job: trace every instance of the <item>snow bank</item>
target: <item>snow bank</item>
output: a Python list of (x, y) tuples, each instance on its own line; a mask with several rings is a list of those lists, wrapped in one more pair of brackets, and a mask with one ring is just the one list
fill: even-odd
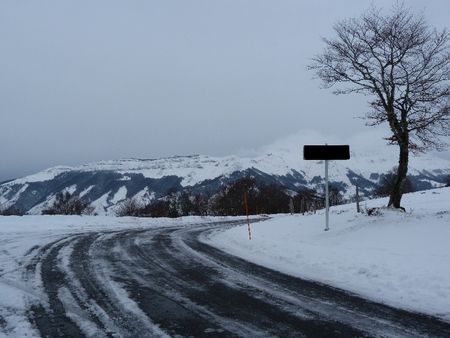
[[(268, 221), (252, 225), (253, 237), (251, 241), (248, 240), (246, 227), (241, 226), (222, 232), (214, 233), (203, 240), (212, 245), (248, 260), (288, 274), (332, 285), (390, 305), (434, 315), (450, 322), (450, 187), (405, 195), (403, 201), (407, 209), (407, 213), (385, 210), (381, 216), (368, 216), (356, 213), (355, 205), (349, 205), (332, 208), (330, 219), (330, 232), (324, 232), (324, 216), (323, 211), (313, 215), (279, 215)], [(382, 206), (386, 204), (385, 198), (364, 203), (366, 207)]]

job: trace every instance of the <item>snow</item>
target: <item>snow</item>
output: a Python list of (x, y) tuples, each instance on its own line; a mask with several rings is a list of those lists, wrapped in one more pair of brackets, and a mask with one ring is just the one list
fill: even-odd
[(144, 189), (135, 194), (134, 198), (138, 201), (139, 201), (143, 204), (148, 204), (154, 200), (155, 198), (155, 193), (149, 191), (148, 187), (145, 187)]
[[(0, 207), (5, 208), (6, 208), (14, 204), (19, 198), (22, 193), (27, 189), (29, 185), (28, 184), (24, 184), (11, 199), (7, 199), (2, 196), (0, 198)], [(0, 194), (4, 193), (3, 192), (1, 188), (0, 190)]]
[[(95, 216), (52, 216), (31, 215), (27, 216), (0, 216), (0, 337), (38, 337), (39, 335), (27, 320), (26, 312), (31, 301), (47, 299), (40, 283), (29, 283), (24, 276), (21, 268), (27, 261), (27, 255), (38, 247), (57, 240), (65, 236), (92, 231), (106, 231), (126, 229), (140, 229), (156, 227), (177, 226), (186, 226), (190, 224), (215, 220), (236, 219), (234, 218), (209, 218), (192, 216), (175, 219), (169, 218), (146, 218)], [(69, 291), (60, 288), (60, 298), (69, 315), (80, 327), (87, 334), (99, 332), (95, 324), (79, 316), (80, 311), (72, 300)], [(116, 285), (114, 291), (121, 301), (125, 302), (127, 297), (124, 290)], [(59, 264), (63, 267), (68, 264), (69, 249), (59, 259)], [(155, 325), (152, 329), (155, 336), (164, 336)], [(72, 278), (73, 283), (76, 283), (76, 279)], [(129, 302), (130, 307), (135, 306)]]
[[(252, 241), (248, 240), (247, 226), (240, 226), (221, 232), (214, 232), (204, 236), (202, 240), (228, 252), (259, 264), (296, 276), (335, 286), (370, 299), (406, 309), (430, 314), (450, 321), (450, 203), (450, 187), (404, 195), (403, 202), (407, 212), (402, 213), (386, 209), (378, 216), (356, 214), (354, 204), (331, 208), (331, 231), (324, 232), (324, 211), (309, 215), (275, 215), (268, 221), (252, 224)], [(66, 236), (91, 231), (104, 231), (171, 226), (186, 226), (193, 223), (213, 221), (218, 218), (189, 217), (174, 219), (163, 218), (159, 219), (124, 217), (90, 216), (0, 216), (0, 336), (19, 337), (38, 335), (26, 318), (27, 305), (34, 300), (45, 300), (45, 295), (39, 282), (31, 285), (24, 277), (21, 267), (27, 260), (27, 253), (41, 246)], [(83, 321), (67, 290), (61, 288), (59, 295), (70, 316), (87, 334), (99, 331), (94, 322)], [(119, 302), (129, 298), (119, 284), (112, 289)], [(385, 198), (363, 202), (363, 208), (386, 205)], [(58, 258), (62, 268), (67, 265), (71, 247)], [(131, 312), (139, 311), (133, 303), (127, 303)], [(99, 310), (92, 305), (92, 311)]]
[[(346, 139), (339, 138), (306, 130), (302, 130), (297, 133), (276, 141), (270, 145), (251, 151), (252, 155), (216, 157), (203, 155), (179, 156), (156, 159), (127, 159), (103, 161), (72, 167), (66, 167), (60, 166), (48, 169), (39, 173), (6, 183), (2, 186), (8, 187), (18, 184), (49, 180), (64, 172), (71, 171), (89, 172), (102, 170), (119, 172), (124, 175), (122, 180), (130, 179), (129, 174), (141, 174), (149, 178), (159, 178), (172, 175), (184, 178), (181, 183), (184, 186), (191, 186), (208, 179), (213, 179), (222, 175), (228, 175), (238, 170), (244, 170), (248, 168), (255, 168), (269, 174), (278, 175), (290, 174), (293, 169), (299, 172), (304, 172), (308, 181), (316, 175), (323, 175), (323, 163), (319, 161), (304, 161), (302, 150), (303, 144), (349, 144), (351, 151), (351, 159), (347, 161), (331, 161), (330, 166), (330, 179), (343, 182), (349, 184), (347, 173), (349, 169), (368, 178), (372, 172), (384, 173), (392, 169), (398, 162), (398, 147), (386, 145), (384, 130), (375, 129), (354, 135)], [(439, 158), (432, 154), (426, 154), (421, 156), (410, 155), (410, 174), (416, 174), (425, 170), (431, 173), (436, 170), (442, 170), (442, 174), (450, 174), (450, 160)]]
[(75, 184), (73, 185), (72, 185), (68, 187), (63, 190), (64, 193), (67, 192), (70, 194), (72, 194), (76, 191), (77, 187), (77, 185)]
[(112, 203), (115, 204), (126, 199), (127, 192), (127, 188), (125, 186), (121, 186), (123, 187), (120, 187), (111, 200)]
[(108, 206), (109, 205), (108, 200), (111, 191), (109, 191), (103, 195), (93, 202), (91, 204), (94, 208), (94, 212), (97, 214), (105, 214)]
[[(305, 186), (317, 190), (324, 178), (324, 161), (305, 161), (302, 157), (302, 145), (307, 144), (350, 144), (351, 159), (347, 161), (329, 161), (329, 178), (331, 182), (339, 182), (346, 186), (344, 197), (349, 200), (353, 199), (354, 190), (348, 176), (351, 171), (368, 179), (374, 174), (372, 182), (377, 183), (381, 174), (391, 171), (398, 162), (398, 149), (394, 146), (387, 146), (382, 138), (386, 136), (378, 130), (357, 134), (347, 139), (340, 139), (332, 136), (304, 130), (259, 149), (252, 151), (251, 155), (216, 157), (201, 155), (183, 156), (155, 159), (128, 159), (103, 161), (72, 167), (60, 167), (51, 168), (39, 173), (0, 185), (0, 207), (6, 208), (22, 197), (21, 203), (29, 197), (23, 195), (34, 194), (29, 183), (49, 180), (65, 172), (87, 172), (110, 171), (120, 175), (118, 181), (129, 181), (135, 175), (142, 175), (147, 178), (160, 179), (166, 176), (175, 176), (181, 178), (181, 185), (186, 187), (219, 177), (226, 177), (239, 170), (254, 169), (270, 175), (281, 176), (301, 173), (309, 184)], [(443, 186), (434, 175), (439, 175), (441, 180), (446, 175), (450, 176), (450, 160), (439, 158), (433, 153), (415, 157), (411, 153), (408, 173), (421, 178), (424, 184), (431, 183), (433, 187)], [(146, 188), (131, 196), (124, 186), (118, 192), (108, 191), (95, 192), (102, 194), (96, 201), (90, 201), (97, 214), (113, 215), (120, 202), (127, 195), (145, 204), (155, 199), (156, 193)], [(47, 195), (45, 200), (27, 211), (31, 214), (38, 214), (52, 203), (54, 196)], [(83, 197), (93, 188), (90, 186), (78, 194)], [(76, 185), (66, 188), (70, 192), (76, 192)]]
[(79, 193), (79, 197), (81, 198), (90, 192), (94, 187), (94, 185), (91, 185)]
[(53, 205), (56, 200), (56, 195), (52, 194), (48, 195), (45, 201), (36, 205), (31, 209), (28, 212), (28, 214), (33, 215), (39, 215), (45, 209)]
[(29, 183), (46, 181), (51, 180), (57, 176), (58, 175), (69, 170), (71, 170), (71, 167), (67, 166), (57, 166), (45, 170), (35, 174), (27, 176), (23, 178), (8, 182), (4, 185), (9, 185), (25, 183)]
[[(221, 249), (255, 263), (295, 276), (328, 284), (360, 295), (367, 298), (394, 306), (437, 316), (450, 322), (450, 188), (441, 188), (418, 193), (408, 194), (403, 197), (403, 203), (407, 209), (406, 213), (385, 209), (380, 216), (369, 216), (356, 213), (354, 204), (331, 208), (330, 221), (330, 231), (324, 232), (324, 211), (311, 215), (277, 215), (268, 221), (252, 225), (252, 240), (248, 241), (247, 226), (239, 226), (223, 232), (217, 232), (206, 236), (202, 240)], [(364, 202), (366, 208), (386, 205), (386, 198)]]
[(96, 324), (84, 316), (82, 309), (78, 306), (76, 301), (68, 289), (63, 287), (58, 290), (58, 297), (61, 301), (63, 305), (68, 317), (79, 327), (86, 337), (97, 337), (102, 338), (107, 336)]

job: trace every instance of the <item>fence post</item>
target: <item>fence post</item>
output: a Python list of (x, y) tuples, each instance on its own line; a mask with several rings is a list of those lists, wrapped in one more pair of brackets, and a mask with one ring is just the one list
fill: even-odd
[(356, 186), (356, 203), (357, 213), (360, 213), (360, 207), (359, 192), (359, 188), (357, 184)]
[(253, 239), (251, 237), (251, 229), (249, 219), (249, 214), (248, 201), (247, 192), (244, 192), (244, 203), (246, 211), (246, 215), (248, 227), (248, 230), (249, 240)]

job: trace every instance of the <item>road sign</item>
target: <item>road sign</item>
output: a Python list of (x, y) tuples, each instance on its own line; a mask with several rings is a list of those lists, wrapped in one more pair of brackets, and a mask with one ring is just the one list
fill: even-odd
[(349, 145), (304, 145), (303, 153), (305, 160), (346, 160), (350, 159)]
[(328, 160), (350, 160), (350, 152), (349, 145), (326, 145), (304, 145), (303, 154), (304, 160), (325, 160), (325, 188), (326, 220), (325, 231), (329, 231), (329, 204), (328, 169)]

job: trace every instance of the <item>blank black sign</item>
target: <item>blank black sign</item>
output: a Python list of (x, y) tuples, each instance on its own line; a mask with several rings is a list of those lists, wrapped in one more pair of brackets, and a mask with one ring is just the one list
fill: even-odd
[(304, 156), (304, 160), (346, 160), (350, 159), (350, 154), (349, 145), (304, 145), (303, 152)]

